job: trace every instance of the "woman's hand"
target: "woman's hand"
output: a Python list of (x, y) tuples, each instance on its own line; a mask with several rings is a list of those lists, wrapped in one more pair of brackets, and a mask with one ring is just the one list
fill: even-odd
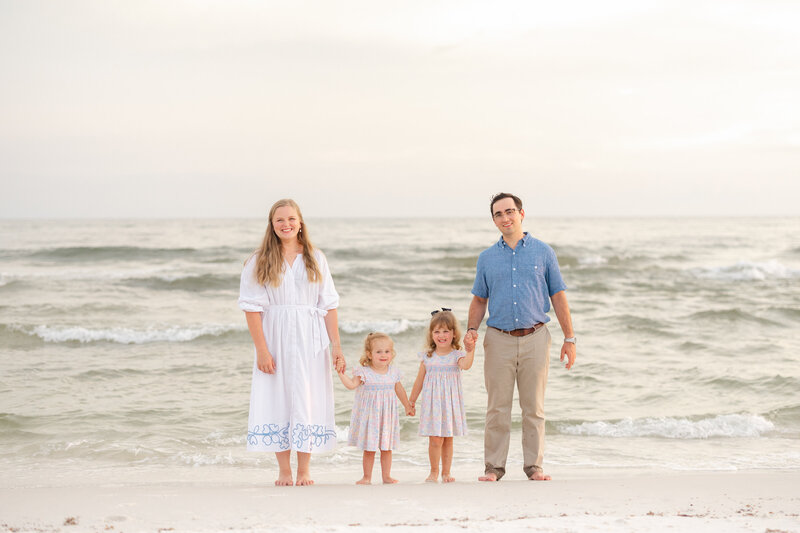
[(335, 369), (338, 373), (344, 373), (346, 369), (346, 362), (344, 357), (340, 346), (333, 346), (332, 353), (333, 361)]
[(269, 351), (257, 351), (257, 366), (260, 371), (269, 374), (274, 374), (276, 370), (275, 362)]

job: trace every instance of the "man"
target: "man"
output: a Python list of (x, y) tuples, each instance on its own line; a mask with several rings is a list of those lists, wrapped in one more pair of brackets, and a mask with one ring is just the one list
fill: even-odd
[(479, 256), (469, 312), (467, 335), (477, 342), (478, 330), (488, 306), (489, 315), (484, 343), (485, 355), (484, 372), (488, 401), (485, 428), (485, 475), (480, 477), (480, 481), (498, 481), (504, 476), (511, 431), (511, 410), (515, 380), (518, 388), (522, 416), (524, 471), (530, 480), (551, 480), (542, 470), (545, 429), (544, 397), (549, 365), (551, 337), (546, 325), (551, 301), (565, 338), (561, 348), (560, 359), (567, 358), (566, 368), (570, 370), (576, 359), (576, 344), (564, 283), (552, 247), (522, 231), (522, 225), (525, 215), (521, 200), (512, 194), (500, 193), (492, 198), (490, 206), (493, 219), (502, 236), (497, 243), (482, 252)]

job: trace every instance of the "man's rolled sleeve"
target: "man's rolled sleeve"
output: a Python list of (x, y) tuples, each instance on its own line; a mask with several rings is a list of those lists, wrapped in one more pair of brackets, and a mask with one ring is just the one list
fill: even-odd
[(547, 256), (546, 280), (548, 286), (549, 296), (551, 297), (557, 293), (567, 289), (567, 287), (562, 277), (555, 252), (550, 247)]

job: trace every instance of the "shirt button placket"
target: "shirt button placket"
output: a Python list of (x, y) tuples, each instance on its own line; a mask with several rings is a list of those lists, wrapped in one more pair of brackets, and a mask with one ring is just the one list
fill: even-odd
[(519, 321), (517, 314), (516, 299), (516, 261), (516, 252), (512, 250), (512, 301), (514, 301), (514, 305), (512, 310), (514, 321), (512, 329), (516, 329), (516, 326)]

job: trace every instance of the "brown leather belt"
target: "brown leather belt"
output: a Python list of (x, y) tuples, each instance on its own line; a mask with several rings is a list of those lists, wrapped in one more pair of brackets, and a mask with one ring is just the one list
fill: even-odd
[(533, 326), (529, 328), (522, 328), (508, 331), (497, 328), (491, 327), (498, 331), (512, 336), (519, 337), (526, 336), (534, 332), (544, 326), (544, 323), (538, 323)]

